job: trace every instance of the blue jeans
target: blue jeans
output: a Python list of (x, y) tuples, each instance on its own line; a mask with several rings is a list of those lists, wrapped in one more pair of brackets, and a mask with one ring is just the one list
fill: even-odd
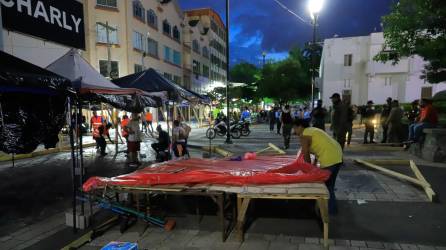
[(325, 183), (329, 192), (330, 196), (328, 203), (328, 207), (329, 213), (330, 214), (332, 215), (337, 214), (338, 210), (337, 207), (337, 203), (335, 193), (335, 184), (337, 176), (341, 166), (343, 166), (343, 163), (339, 163), (323, 169), (330, 171), (331, 173), (330, 177), (329, 178)]
[(423, 123), (414, 123), (409, 126), (409, 140), (418, 141), (421, 135), (424, 128), (431, 128), (435, 127), (430, 123), (426, 122), (421, 122)]

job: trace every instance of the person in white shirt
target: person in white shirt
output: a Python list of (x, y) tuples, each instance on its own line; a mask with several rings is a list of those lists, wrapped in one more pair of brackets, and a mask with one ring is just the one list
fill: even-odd
[(139, 117), (137, 113), (132, 113), (132, 118), (131, 120), (125, 128), (128, 133), (128, 148), (129, 164), (140, 164), (137, 156), (139, 150), (140, 152), (140, 143), (142, 140), (142, 133), (139, 126), (140, 122)]
[(175, 156), (177, 157), (181, 157), (188, 154), (186, 143), (186, 139), (187, 137), (185, 129), (181, 126), (180, 127), (180, 123), (178, 120), (174, 120), (173, 124), (172, 133), (172, 147)]

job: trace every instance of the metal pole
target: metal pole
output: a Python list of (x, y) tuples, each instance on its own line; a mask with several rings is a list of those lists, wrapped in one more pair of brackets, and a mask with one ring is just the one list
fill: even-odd
[[(83, 138), (82, 128), (80, 123), (82, 122), (82, 105), (80, 99), (78, 102), (78, 117), (76, 117), (77, 124), (77, 128), (79, 131), (79, 152), (80, 158), (79, 163), (80, 168), (78, 169), (80, 170), (79, 177), (80, 187), (82, 187), (83, 183), (84, 168), (83, 155), (83, 143), (82, 136)], [(84, 203), (85, 202), (81, 201), (81, 215), (84, 215)], [(80, 118), (80, 122), (79, 120)]]
[(3, 51), (3, 31), (2, 16), (2, 5), (0, 2), (0, 51)]
[(226, 139), (225, 143), (230, 144), (232, 144), (230, 132), (230, 127), (229, 98), (229, 0), (226, 0), (226, 95), (227, 117), (227, 130)]
[(109, 36), (109, 25), (107, 20), (106, 25), (106, 30), (107, 48), (107, 72), (110, 79), (112, 78), (111, 75), (111, 46)]
[(72, 121), (73, 121), (71, 115), (72, 109), (71, 102), (71, 98), (69, 98), (68, 101), (68, 119), (67, 119), (69, 123), (70, 129), (69, 133), (71, 150), (72, 166), (72, 182), (73, 186), (72, 195), (72, 212), (73, 232), (75, 233), (77, 232), (76, 223), (76, 194), (77, 190), (76, 171), (76, 165), (77, 165), (76, 161), (75, 152), (74, 137), (73, 132), (74, 134), (74, 125)]
[(312, 53), (311, 54), (312, 73), (311, 92), (311, 99), (312, 103), (311, 106), (313, 110), (314, 108), (314, 103), (315, 77), (316, 77), (315, 70), (316, 67), (315, 62), (316, 43), (316, 35), (317, 17), (318, 17), (316, 13), (314, 13), (313, 28), (313, 39), (311, 48)]

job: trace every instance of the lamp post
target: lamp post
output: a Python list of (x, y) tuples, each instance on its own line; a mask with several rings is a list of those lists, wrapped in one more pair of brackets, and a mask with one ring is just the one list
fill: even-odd
[(231, 136), (230, 131), (230, 123), (229, 102), (229, 93), (228, 95), (229, 89), (229, 0), (226, 0), (226, 102), (227, 110), (226, 114), (227, 118), (226, 124), (227, 128), (226, 140), (225, 143), (230, 144), (232, 144)]
[(314, 108), (314, 96), (316, 72), (315, 58), (316, 40), (316, 35), (317, 23), (318, 15), (322, 8), (324, 1), (325, 0), (309, 0), (308, 3), (308, 8), (312, 19), (313, 29), (313, 39), (311, 47), (311, 61), (312, 73), (311, 94), (311, 101), (312, 103), (311, 107)]
[(265, 64), (265, 62), (266, 52), (264, 52), (266, 51), (262, 52), (263, 62), (262, 68), (264, 68)]

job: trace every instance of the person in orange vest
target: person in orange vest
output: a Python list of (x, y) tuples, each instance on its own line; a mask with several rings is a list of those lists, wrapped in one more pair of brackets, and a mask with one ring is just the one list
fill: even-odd
[(97, 149), (101, 148), (101, 156), (105, 156), (106, 155), (105, 150), (106, 146), (106, 142), (104, 137), (105, 133), (105, 127), (104, 120), (101, 116), (97, 115), (97, 111), (93, 111), (93, 116), (91, 117), (90, 124), (91, 124), (90, 128), (90, 132), (92, 132), (92, 135), (96, 142), (96, 147)]
[(151, 112), (149, 111), (145, 113), (145, 123), (143, 123), (143, 129), (144, 127), (146, 134), (149, 129), (149, 125), (150, 127), (150, 133), (153, 133), (154, 129), (153, 128), (152, 122), (153, 120), (153, 116)]
[(125, 129), (129, 122), (130, 121), (127, 115), (125, 115), (122, 117), (121, 124), (121, 132), (122, 136), (126, 139), (127, 142), (128, 139), (128, 133)]

